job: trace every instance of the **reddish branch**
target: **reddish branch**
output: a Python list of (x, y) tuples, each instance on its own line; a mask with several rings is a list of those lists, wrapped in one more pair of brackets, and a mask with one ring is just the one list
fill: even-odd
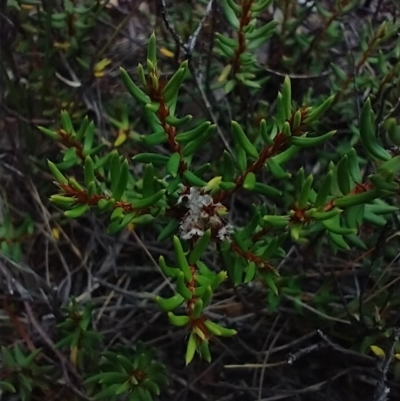
[(245, 259), (250, 262), (254, 262), (257, 267), (257, 268), (262, 269), (269, 271), (274, 271), (274, 269), (272, 265), (266, 261), (263, 260), (258, 256), (251, 252), (245, 251), (240, 248), (235, 242), (232, 242), (231, 249), (237, 254)]
[[(63, 195), (68, 195), (76, 200), (76, 204), (86, 204), (90, 206), (98, 206), (99, 201), (103, 199), (107, 201), (111, 199), (109, 196), (96, 194), (89, 196), (86, 190), (78, 190), (70, 185), (60, 184), (61, 189), (64, 191)], [(147, 212), (149, 208), (141, 209), (135, 209), (129, 202), (119, 201), (114, 202), (114, 209), (122, 208), (125, 213), (129, 213), (134, 211), (143, 214)]]
[(72, 138), (70, 134), (68, 134), (65, 130), (61, 129), (57, 131), (58, 136), (60, 139), (62, 144), (68, 148), (73, 148), (73, 146), (76, 150), (76, 153), (81, 160), (85, 162), (85, 157), (83, 152), (83, 148), (82, 144), (78, 141)]
[[(167, 123), (166, 119), (170, 116), (170, 112), (163, 95), (163, 91), (166, 84), (165, 80), (160, 80), (157, 71), (152, 71), (148, 80), (148, 94), (152, 101), (159, 103), (159, 107), (157, 113), (160, 123), (168, 138), (168, 143), (170, 148), (173, 153), (180, 153), (181, 159), (179, 169), (181, 173), (187, 170), (187, 165), (183, 160), (182, 149), (179, 143), (175, 140), (176, 134), (176, 127), (173, 126)], [(158, 82), (155, 87), (154, 82)]]
[(212, 336), (204, 323), (205, 321), (204, 315), (197, 318), (193, 318), (194, 309), (195, 305), (199, 298), (199, 297), (195, 296), (196, 285), (197, 285), (195, 278), (197, 274), (197, 268), (195, 265), (191, 265), (190, 267), (192, 275), (192, 279), (186, 285), (192, 294), (192, 298), (187, 302), (187, 314), (190, 320), (189, 325), (192, 332), (196, 327), (203, 333), (206, 341)]
[(238, 46), (236, 49), (231, 63), (234, 75), (240, 71), (241, 65), (241, 61), (240, 57), (246, 50), (246, 39), (244, 29), (251, 21), (251, 12), (250, 10), (254, 0), (242, 0), (242, 13), (241, 13), (239, 29), (238, 34)]
[[(274, 143), (265, 147), (261, 152), (257, 160), (252, 163), (243, 173), (236, 178), (235, 183), (236, 185), (233, 191), (229, 191), (228, 190), (219, 192), (214, 198), (214, 202), (222, 202), (231, 192), (242, 187), (246, 178), (249, 173), (258, 173), (264, 166), (267, 160), (281, 152), (287, 144), (288, 137), (280, 131), (275, 137), (273, 141)], [(291, 128), (292, 136), (299, 136), (303, 134), (307, 127), (303, 124), (300, 124), (296, 129)], [(307, 116), (309, 108), (303, 108), (301, 111), (301, 122)], [(293, 127), (294, 114), (293, 113), (288, 121), (291, 127)]]

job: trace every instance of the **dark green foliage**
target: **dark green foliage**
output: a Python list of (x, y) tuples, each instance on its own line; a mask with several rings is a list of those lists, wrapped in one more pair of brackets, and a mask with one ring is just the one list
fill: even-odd
[[(96, 240), (131, 232), (142, 246), (142, 238), (154, 238), (161, 248), (152, 247), (159, 271), (170, 286), (165, 292), (149, 295), (151, 307), (159, 308), (177, 336), (181, 361), (190, 364), (197, 356), (210, 363), (214, 357), (213, 344), (230, 344), (241, 329), (213, 309), (236, 296), (248, 309), (253, 303), (273, 316), (292, 307), (291, 314), (301, 319), (310, 311), (318, 317), (316, 327), (330, 327), (335, 334), (342, 332), (333, 323), (352, 322), (355, 331), (347, 334), (354, 349), (384, 357), (386, 352), (376, 344), (393, 337), (393, 361), (400, 353), (397, 331), (389, 317), (399, 305), (395, 275), (398, 252), (400, 173), (400, 132), (398, 11), (362, 19), (359, 1), (314, 2), (311, 7), (292, 0), (228, 0), (176, 6), (159, 2), (162, 18), (157, 20), (150, 5), (135, 6), (115, 21), (112, 2), (48, 1), (2, 1), (0, 15), (9, 15), (18, 31), (4, 42), (5, 56), (0, 65), (5, 117), (16, 116), (27, 125), (23, 131), (27, 153), (25, 171), (41, 174), (34, 200), (50, 198), (50, 205), (39, 205), (45, 220), (39, 223), (26, 214), (14, 221), (15, 207), (7, 196), (0, 223), (1, 257), (11, 265), (5, 284), (11, 296), (16, 278), (25, 281), (24, 243), (50, 229), (45, 244), (60, 238), (87, 238), (76, 227), (96, 219)], [(129, 346), (117, 337), (108, 338), (96, 302), (83, 302), (88, 297), (101, 302), (102, 312), (120, 288), (111, 283), (113, 294), (104, 298), (103, 271), (90, 272), (86, 291), (79, 286), (79, 302), (69, 293), (60, 309), (48, 294), (57, 293), (58, 269), (41, 256), (46, 265), (46, 278), (33, 275), (46, 295), (46, 306), (57, 310), (53, 334), (43, 340), (49, 349), (32, 349), (31, 341), (1, 347), (0, 395), (18, 393), (21, 401), (54, 395), (54, 382), (79, 399), (149, 401), (157, 398), (168, 383), (169, 360), (164, 367), (154, 349), (138, 341)], [(54, 246), (68, 274), (57, 297), (69, 287), (90, 256), (74, 245), (65, 263), (64, 247)], [(128, 37), (126, 25), (132, 18), (146, 25), (137, 29), (140, 45), (125, 58), (117, 54), (117, 39)], [(134, 276), (136, 287), (148, 295), (153, 288)], [(261, 283), (263, 301), (248, 295)], [(351, 270), (356, 284), (338, 283)], [(400, 362), (395, 362), (392, 374), (400, 378)], [(22, 293), (22, 303), (40, 300)], [(350, 31), (347, 25), (350, 18), (360, 25)], [(136, 265), (136, 255), (129, 255), (131, 265)], [(74, 256), (83, 256), (77, 267)], [(132, 53), (137, 69), (130, 66)], [(43, 142), (44, 150), (34, 147)]]

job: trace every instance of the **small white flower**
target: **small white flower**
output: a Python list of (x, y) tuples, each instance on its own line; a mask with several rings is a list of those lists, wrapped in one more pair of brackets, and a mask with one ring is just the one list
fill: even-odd
[(225, 209), (221, 203), (214, 204), (213, 197), (197, 188), (191, 187), (188, 194), (187, 187), (182, 186), (183, 193), (179, 198), (177, 204), (181, 204), (185, 202), (184, 206), (187, 208), (187, 212), (182, 219), (180, 223), (180, 230), (181, 238), (186, 240), (195, 237), (201, 237), (207, 229), (211, 228), (218, 231), (217, 237), (221, 240), (228, 240), (233, 231), (233, 227), (229, 225), (225, 225), (218, 213), (219, 209)]
[(219, 230), (217, 235), (220, 240), (222, 241), (226, 240), (230, 240), (230, 237), (234, 230), (234, 229), (231, 225), (227, 224), (229, 225), (224, 226)]
[(204, 231), (201, 230), (197, 228), (192, 228), (192, 229), (186, 232), (183, 232), (181, 235), (182, 239), (183, 239), (187, 240), (196, 236), (198, 237), (202, 237), (204, 235)]

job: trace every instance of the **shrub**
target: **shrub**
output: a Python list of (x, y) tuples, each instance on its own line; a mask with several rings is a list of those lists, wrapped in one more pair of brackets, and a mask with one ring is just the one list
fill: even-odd
[[(145, 64), (139, 63), (135, 75), (120, 67), (120, 77), (131, 98), (119, 97), (108, 106), (108, 124), (118, 132), (112, 142), (102, 137), (98, 122), (63, 109), (59, 124), (43, 124), (38, 130), (61, 147), (60, 155), (50, 155), (47, 164), (57, 186), (49, 201), (69, 219), (80, 219), (90, 212), (101, 222), (106, 221), (109, 236), (124, 230), (150, 233), (164, 249), (173, 249), (173, 258), (158, 255), (159, 272), (170, 285), (169, 291), (153, 298), (173, 326), (185, 329), (185, 364), (190, 364), (196, 355), (211, 363), (210, 343), (217, 337), (234, 337), (241, 328), (211, 312), (216, 295), (230, 288), (255, 288), (255, 281), (264, 285), (268, 312), (273, 313), (289, 302), (301, 316), (306, 307), (318, 314), (323, 321), (343, 321), (343, 309), (354, 325), (363, 324), (363, 339), (355, 344), (364, 353), (370, 348), (375, 355), (386, 358), (387, 367), (380, 370), (385, 384), (388, 367), (399, 346), (396, 323), (388, 324), (382, 315), (389, 302), (392, 276), (382, 264), (397, 257), (398, 251), (392, 243), (397, 234), (386, 235), (385, 231), (398, 217), (398, 195), (400, 191), (400, 129), (396, 118), (399, 110), (398, 89), (393, 83), (398, 74), (398, 24), (395, 20), (362, 25), (359, 48), (351, 54), (352, 62), (341, 56), (332, 63), (332, 50), (347, 44), (344, 21), (357, 12), (358, 1), (338, 1), (331, 10), (316, 2), (313, 9), (289, 0), (275, 9), (270, 0), (223, 0), (219, 6), (227, 24), (213, 33), (214, 47), (209, 49), (206, 64), (197, 58), (197, 47), (208, 20), (218, 12), (210, 1), (198, 26), (185, 42), (175, 30), (164, 2), (160, 2), (164, 23), (176, 46), (175, 52), (157, 45), (155, 32), (149, 37)], [(57, 339), (53, 349), (63, 365), (68, 353), (69, 369), (85, 376), (84, 391), (70, 385), (77, 398), (151, 400), (167, 382), (167, 372), (154, 350), (139, 342), (133, 347), (120, 344), (104, 352), (104, 339), (92, 322), (92, 305), (83, 305), (72, 298), (59, 316)], [(78, 63), (90, 81), (102, 78), (111, 62), (86, 44), (90, 30), (105, 9), (97, 3), (86, 7), (68, 2), (61, 14), (38, 7), (37, 16), (42, 16), (62, 37), (66, 58)], [(366, 299), (353, 291), (346, 295), (328, 285), (306, 283), (296, 268), (282, 268), (297, 249), (307, 264), (336, 257), (349, 258), (358, 255), (363, 268), (376, 280), (377, 292)], [(13, 346), (14, 356), (3, 346), (5, 376), (0, 383), (2, 391), (19, 392), (21, 399), (29, 399), (36, 386), (47, 392), (58, 374), (39, 362), (40, 349), (26, 356), (17, 344)], [(197, 90), (207, 110), (186, 112), (192, 90)], [(313, 13), (322, 19), (318, 32), (312, 32), (301, 22)], [(393, 341), (388, 355), (376, 344), (389, 336)], [(267, 42), (272, 50), (267, 68), (261, 54)], [(298, 78), (319, 82), (305, 89), (294, 83)], [(303, 302), (308, 286), (314, 286), (311, 307)], [(46, 63), (58, 58), (53, 48)], [(28, 222), (17, 232), (32, 231)], [(20, 249), (6, 251), (15, 259)], [(42, 31), (38, 46), (48, 39)], [(10, 85), (10, 105), (16, 99)], [(240, 207), (234, 203), (237, 198), (243, 199)], [(165, 59), (174, 57), (177, 66)], [(385, 391), (377, 386), (377, 395)], [(172, 67), (172, 74), (163, 73)]]

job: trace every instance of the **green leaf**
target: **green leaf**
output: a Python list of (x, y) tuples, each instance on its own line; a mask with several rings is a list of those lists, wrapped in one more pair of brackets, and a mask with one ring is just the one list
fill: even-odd
[(188, 300), (192, 299), (193, 294), (192, 291), (190, 291), (186, 285), (185, 280), (184, 273), (181, 271), (180, 271), (177, 277), (177, 286), (176, 288), (179, 294), (183, 296), (186, 300)]
[(143, 163), (151, 163), (155, 165), (156, 166), (162, 166), (167, 164), (169, 160), (169, 157), (164, 155), (153, 153), (139, 153), (132, 158), (132, 160)]
[(256, 177), (254, 173), (253, 172), (249, 172), (246, 176), (246, 177), (243, 184), (243, 188), (247, 189), (248, 190), (254, 190), (256, 183)]
[(235, 13), (241, 13), (242, 9), (241, 5), (237, 4), (236, 0), (227, 0), (226, 3), (226, 5), (232, 9)]
[(154, 32), (153, 32), (150, 37), (149, 39), (147, 53), (147, 57), (155, 66), (157, 63), (157, 49), (156, 36)]
[(192, 315), (192, 319), (197, 319), (202, 315), (204, 307), (203, 302), (203, 301), (200, 297), (196, 302), (194, 306)]
[(282, 192), (275, 188), (266, 184), (260, 183), (256, 183), (253, 189), (254, 192), (264, 195), (268, 197), (278, 197), (282, 196)]
[(143, 199), (138, 200), (134, 200), (130, 203), (134, 209), (142, 209), (154, 206), (164, 195), (166, 191), (165, 189), (164, 189), (157, 192), (153, 195)]
[(353, 195), (347, 195), (339, 198), (334, 201), (335, 206), (339, 207), (340, 208), (344, 208), (363, 204), (368, 203), (377, 198), (380, 196), (380, 191), (375, 189), (374, 189), (361, 193)]
[(176, 268), (169, 267), (166, 263), (165, 258), (161, 255), (159, 258), (159, 265), (164, 274), (168, 277), (170, 277), (177, 278), (179, 274), (181, 271), (180, 269)]
[(355, 149), (353, 147), (348, 154), (348, 163), (349, 173), (354, 182), (359, 183), (361, 183), (362, 179), (362, 176), (359, 163), (357, 154)]
[[(130, 223), (131, 223), (138, 226), (139, 225), (146, 225), (152, 223), (155, 219), (155, 217), (153, 215), (149, 214), (143, 214), (132, 218), (130, 221)], [(126, 225), (129, 224), (128, 222)]]
[(160, 394), (160, 390), (158, 385), (152, 380), (148, 379), (145, 379), (141, 384), (145, 386), (147, 390), (152, 393), (158, 395)]
[(117, 185), (119, 179), (121, 167), (120, 156), (117, 151), (113, 151), (111, 154), (110, 159), (110, 172), (111, 186), (111, 190), (114, 191)]
[(264, 277), (268, 286), (275, 295), (278, 295), (279, 292), (277, 287), (275, 283), (274, 277), (276, 277), (276, 275), (275, 274), (267, 273), (263, 275), (263, 279)]
[(230, 0), (222, 0), (221, 3), (223, 11), (224, 11), (225, 17), (229, 24), (233, 29), (239, 29), (240, 25), (239, 19), (238, 18), (235, 13), (235, 12), (230, 6), (228, 2)]
[(16, 391), (15, 387), (10, 383), (6, 381), (0, 381), (0, 388), (2, 391), (6, 391), (11, 393), (15, 393)]
[(32, 379), (27, 378), (26, 376), (22, 374), (18, 374), (18, 378), (20, 385), (20, 392), (22, 387), (23, 388), (26, 389), (27, 394), (32, 392)]
[(238, 143), (245, 152), (252, 157), (256, 159), (259, 157), (258, 153), (256, 149), (251, 143), (245, 134), (240, 124), (235, 121), (232, 121), (232, 127), (234, 136)]
[[(231, 47), (235, 50), (238, 45), (238, 41), (234, 39), (221, 34), (222, 33), (216, 32), (216, 37), (219, 41), (221, 43), (225, 45), (226, 46)], [(224, 70), (226, 69), (228, 73), (232, 70), (230, 69), (233, 68), (231, 66), (229, 63), (227, 66), (225, 66)], [(226, 75), (223, 71), (221, 75)], [(231, 68), (228, 68), (226, 67), (229, 67), (230, 65)]]
[(333, 71), (334, 75), (342, 81), (346, 81), (347, 77), (347, 75), (343, 69), (342, 69), (333, 63), (330, 64), (330, 65)]
[(340, 190), (343, 195), (347, 195), (351, 190), (351, 185), (349, 173), (348, 158), (346, 154), (339, 162), (337, 166), (337, 179), (338, 185)]
[(112, 385), (103, 389), (103, 390), (96, 394), (95, 395), (93, 398), (94, 400), (109, 399), (113, 399), (113, 398), (115, 395), (117, 390), (120, 386), (120, 384), (114, 384)]
[(80, 204), (72, 209), (64, 212), (64, 215), (69, 218), (78, 218), (80, 217), (90, 209), (89, 205), (85, 204)]
[(248, 283), (252, 281), (254, 279), (256, 272), (256, 266), (254, 262), (251, 262), (246, 269), (246, 275), (245, 273), (244, 283)]
[(120, 73), (123, 81), (130, 94), (140, 103), (144, 105), (145, 105), (151, 102), (151, 100), (133, 81), (130, 77), (126, 70), (122, 68), (120, 68)]
[(342, 212), (342, 210), (336, 208), (332, 209), (332, 210), (324, 212), (325, 211), (319, 212), (317, 212), (316, 209), (311, 209), (306, 212), (305, 215), (314, 219), (315, 220), (321, 221), (330, 219), (334, 217)]
[(195, 139), (187, 143), (186, 144), (183, 150), (183, 156), (187, 157), (192, 155), (196, 153), (196, 151), (205, 145), (212, 134), (214, 130), (215, 126), (216, 125), (212, 125), (200, 136), (199, 136)]
[(268, 131), (268, 127), (265, 119), (262, 119), (260, 122), (259, 130), (262, 137), (264, 141), (267, 145), (273, 145), (274, 143), (273, 139), (271, 136), (271, 132)]
[(291, 136), (289, 140), (292, 145), (298, 146), (302, 148), (305, 148), (317, 146), (321, 145), (333, 136), (336, 132), (337, 131), (331, 131), (325, 134), (324, 134), (317, 137), (297, 136)]
[(325, 177), (318, 192), (314, 205), (317, 208), (324, 206), (330, 193), (331, 186), (333, 177), (333, 171), (329, 171)]
[(271, 158), (267, 160), (267, 166), (272, 175), (276, 178), (280, 180), (286, 179), (291, 177), (291, 174), (287, 172), (276, 162), (274, 158)]
[(190, 321), (190, 319), (189, 317), (185, 315), (181, 316), (175, 315), (174, 313), (170, 312), (168, 312), (168, 316), (170, 321), (174, 326), (181, 327), (188, 325)]
[(371, 102), (369, 98), (368, 98), (363, 107), (361, 112), (360, 121), (360, 137), (363, 145), (369, 154), (378, 159), (383, 161), (387, 161), (391, 158), (390, 154), (380, 145), (376, 138), (375, 133), (374, 114), (371, 107)]
[(291, 101), (292, 103), (291, 84), (290, 79), (287, 75), (284, 80), (284, 81), (282, 89), (282, 99), (284, 112), (285, 120), (289, 120), (291, 116)]
[(61, 123), (64, 130), (69, 134), (73, 134), (74, 132), (72, 121), (67, 111), (66, 110), (62, 110), (61, 113)]
[(44, 134), (53, 139), (57, 139), (59, 138), (57, 132), (46, 128), (41, 126), (36, 127)]
[(188, 123), (188, 122), (192, 120), (193, 116), (191, 115), (187, 115), (181, 118), (176, 117), (172, 115), (170, 115), (165, 118), (166, 123), (174, 127), (178, 127), (177, 128)]
[(211, 231), (209, 228), (204, 234), (197, 242), (195, 246), (191, 252), (189, 258), (189, 263), (191, 264), (195, 264), (200, 258), (206, 250), (210, 242), (211, 238)]
[(337, 215), (336, 216), (330, 219), (324, 220), (321, 221), (322, 225), (329, 231), (335, 234), (342, 235), (355, 234), (357, 233), (357, 229), (353, 228), (343, 227), (340, 225), (340, 217), (341, 216)]
[(92, 148), (94, 138), (95, 130), (95, 126), (93, 122), (90, 122), (85, 131), (84, 134), (83, 154), (85, 155), (89, 154)]
[(391, 180), (397, 177), (397, 176), (400, 171), (400, 155), (397, 155), (379, 165), (378, 169), (376, 170), (386, 179)]
[(189, 338), (186, 351), (185, 360), (187, 366), (193, 359), (197, 348), (196, 340), (196, 337), (194, 333), (192, 332), (189, 337)]
[(172, 177), (176, 177), (177, 175), (181, 159), (180, 156), (180, 154), (176, 152), (177, 153), (172, 154), (168, 161), (167, 168), (168, 173), (171, 174)]
[(184, 303), (185, 299), (181, 294), (177, 294), (169, 298), (164, 298), (157, 296), (155, 300), (158, 306), (163, 310), (167, 312), (176, 309)]
[(211, 285), (207, 285), (209, 286), (206, 286), (204, 291), (202, 295), (201, 294), (201, 298), (203, 301), (203, 308), (206, 308), (210, 303), (212, 299), (213, 293), (213, 291)]
[(241, 230), (240, 230), (239, 234), (240, 238), (244, 241), (254, 234), (260, 222), (260, 213), (256, 212), (253, 216), (249, 223)]
[(60, 171), (56, 166), (55, 164), (48, 160), (47, 160), (50, 171), (58, 183), (65, 185), (68, 185), (68, 180)]
[(24, 366), (25, 362), (25, 356), (22, 351), (18, 345), (13, 346), (14, 356), (17, 364), (20, 366)]
[(131, 385), (130, 381), (126, 381), (117, 389), (115, 394), (118, 395), (125, 393), (129, 391), (131, 387)]
[(397, 123), (397, 119), (393, 117), (389, 118), (385, 121), (384, 126), (388, 134), (388, 136), (390, 140), (394, 145), (399, 146), (400, 146), (400, 128)]
[(167, 133), (163, 130), (162, 131), (156, 132), (152, 134), (148, 135), (141, 135), (140, 137), (143, 142), (144, 143), (149, 146), (157, 146), (162, 144), (167, 141), (168, 137)]
[(187, 170), (183, 173), (183, 177), (188, 181), (188, 183), (194, 186), (201, 187), (203, 187), (207, 185), (207, 182), (204, 181), (196, 175), (190, 171), (188, 170)]
[(203, 323), (211, 333), (217, 336), (230, 337), (231, 337), (237, 334), (237, 330), (227, 328), (220, 325), (211, 321), (212, 320), (207, 320)]
[(315, 121), (320, 117), (321, 117), (324, 112), (330, 107), (333, 102), (335, 98), (334, 94), (333, 96), (328, 97), (322, 104), (316, 107), (313, 107), (307, 114), (304, 120), (305, 125), (306, 124), (310, 124)]
[(277, 155), (272, 157), (270, 160), (273, 160), (276, 164), (281, 165), (282, 165), (293, 159), (296, 156), (300, 149), (300, 148), (301, 147), (292, 145), (282, 152)]
[[(271, 0), (258, 0), (260, 1), (253, 2), (250, 9), (254, 15), (254, 13), (259, 13), (269, 6), (271, 2)], [(230, 0), (233, 1), (235, 0)]]
[(121, 365), (125, 371), (127, 373), (130, 375), (132, 374), (132, 370), (135, 368), (134, 365), (131, 360), (126, 357), (126, 356), (122, 354), (117, 354), (116, 357), (118, 361)]
[(290, 218), (289, 216), (264, 215), (266, 216), (263, 216), (263, 220), (266, 224), (268, 226), (279, 228), (285, 228), (290, 225), (289, 224)]
[(163, 241), (175, 233), (179, 226), (179, 221), (174, 219), (173, 219), (166, 225), (160, 233), (157, 238), (157, 242), (159, 242)]
[(349, 246), (344, 239), (342, 235), (336, 234), (332, 232), (328, 231), (328, 234), (329, 238), (334, 245), (340, 249), (348, 251), (350, 248)]
[(77, 133), (76, 132), (77, 139), (81, 141), (84, 137), (84, 135), (88, 127), (90, 122), (87, 116), (85, 116), (85, 117), (82, 121), (81, 125)]
[(89, 156), (88, 155), (85, 159), (85, 167), (84, 171), (85, 177), (85, 183), (86, 187), (88, 187), (90, 183), (95, 181), (94, 164), (94, 163), (91, 157)]
[(310, 196), (311, 187), (314, 179), (312, 175), (309, 175), (303, 184), (301, 190), (298, 200), (298, 206), (301, 210), (307, 206)]
[(41, 352), (42, 350), (42, 348), (38, 348), (30, 353), (26, 358), (25, 356), (25, 360), (23, 366), (23, 367), (27, 368), (31, 365)]
[(227, 81), (224, 87), (224, 90), (226, 94), (228, 94), (232, 92), (236, 86), (238, 82), (233, 79), (232, 79), (228, 81)]
[(154, 190), (155, 192), (154, 183), (154, 179), (155, 175), (154, 166), (151, 164), (147, 164), (145, 168), (143, 179), (143, 187), (142, 192), (143, 198), (147, 198), (155, 194)]
[(116, 201), (119, 201), (123, 195), (126, 190), (129, 178), (129, 165), (127, 160), (123, 160), (125, 161), (122, 163), (120, 172), (117, 183), (113, 191), (112, 196)]
[(188, 62), (187, 60), (182, 63), (180, 67), (170, 79), (164, 89), (162, 94), (164, 99), (164, 103), (169, 103), (173, 98), (177, 96), (180, 89), (186, 76), (188, 66)]
[(178, 262), (178, 266), (183, 273), (184, 273), (185, 279), (189, 282), (192, 278), (192, 273), (184, 252), (182, 246), (181, 242), (177, 236), (174, 236), (173, 239), (174, 248), (176, 257)]
[[(207, 130), (211, 128), (211, 122), (209, 121), (205, 121), (196, 127), (191, 130), (184, 132), (181, 133), (176, 136), (176, 140), (178, 143), (182, 143), (184, 144), (192, 141), (200, 137), (205, 133), (207, 132)], [(213, 128), (216, 125), (212, 125)]]
[[(261, 39), (261, 38), (265, 40), (266, 41), (272, 36), (278, 24), (278, 20), (273, 20), (268, 23), (263, 25), (252, 32), (246, 35), (246, 38), (251, 41)], [(289, 84), (290, 86), (290, 82), (289, 80)]]

